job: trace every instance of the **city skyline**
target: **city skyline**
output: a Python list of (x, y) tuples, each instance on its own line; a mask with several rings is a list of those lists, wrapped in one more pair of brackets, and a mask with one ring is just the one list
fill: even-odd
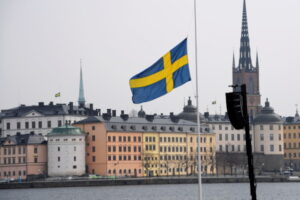
[[(0, 1), (0, 26), (4, 30), (0, 34), (0, 69), (1, 99), (0, 110), (15, 107), (20, 104), (33, 105), (41, 101), (60, 103), (77, 102), (79, 91), (80, 58), (83, 58), (83, 77), (86, 100), (104, 111), (108, 108), (129, 112), (133, 109), (138, 110), (142, 106), (146, 112), (167, 114), (171, 112), (180, 113), (189, 96), (195, 96), (195, 85), (193, 7), (193, 1), (163, 1), (141, 2), (134, 0), (126, 2), (114, 2), (78, 1), (49, 1), (41, 2), (30, 0), (19, 2), (8, 2)], [(287, 2), (276, 1), (254, 1), (247, 1), (247, 7), (252, 58), (253, 64), (257, 50), (260, 61), (260, 85), (262, 97), (262, 106), (267, 96), (276, 113), (283, 116), (294, 115), (296, 110), (295, 105), (300, 102), (300, 96), (296, 95), (297, 85), (297, 73), (300, 62), (297, 58), (297, 48), (300, 42), (298, 36), (300, 31), (297, 27), (297, 7), (300, 3), (295, 0)], [(208, 110), (213, 114), (226, 111), (225, 98), (225, 93), (232, 90), (228, 87), (232, 82), (232, 54), (235, 53), (236, 63), (238, 63), (242, 16), (242, 1), (233, 0), (221, 2), (215, 0), (208, 2), (198, 2), (198, 38), (199, 80), (200, 86), (199, 95), (200, 109), (202, 113)], [(148, 103), (137, 105), (132, 103), (129, 82), (130, 77), (149, 66), (186, 36), (188, 40), (189, 61), (191, 69), (192, 83), (189, 83), (158, 99)], [(60, 98), (53, 97), (58, 92), (62, 93)], [(217, 101), (217, 105), (213, 106), (212, 101)]]

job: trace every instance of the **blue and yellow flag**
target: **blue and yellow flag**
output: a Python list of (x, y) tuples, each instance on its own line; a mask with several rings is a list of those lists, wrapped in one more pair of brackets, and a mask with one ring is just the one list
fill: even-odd
[(133, 103), (140, 103), (150, 101), (168, 93), (172, 91), (173, 89), (178, 87), (191, 80), (190, 75), (188, 62), (187, 51), (187, 39), (184, 40), (167, 53), (161, 58), (151, 66), (140, 73), (134, 76), (130, 80), (130, 87), (133, 95), (132, 97)]

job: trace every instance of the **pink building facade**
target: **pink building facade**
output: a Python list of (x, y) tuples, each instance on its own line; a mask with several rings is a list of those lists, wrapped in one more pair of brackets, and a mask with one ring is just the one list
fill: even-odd
[(19, 179), (26, 179), (30, 177), (45, 175), (46, 174), (47, 156), (47, 144), (45, 139), (43, 135), (28, 134), (22, 135), (18, 134), (14, 136), (8, 136), (4, 138), (0, 138), (0, 179), (14, 180)]

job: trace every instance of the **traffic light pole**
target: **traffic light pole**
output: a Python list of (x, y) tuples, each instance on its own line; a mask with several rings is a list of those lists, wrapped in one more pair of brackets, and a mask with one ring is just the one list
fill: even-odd
[(252, 199), (253, 200), (257, 200), (256, 195), (256, 181), (254, 172), (253, 159), (252, 149), (250, 133), (249, 120), (247, 105), (247, 97), (246, 86), (247, 85), (243, 84), (241, 86), (241, 92), (243, 100), (243, 112), (245, 124), (245, 129), (246, 135), (245, 133), (246, 141), (246, 147), (248, 162), (248, 174), (250, 182), (250, 188)]

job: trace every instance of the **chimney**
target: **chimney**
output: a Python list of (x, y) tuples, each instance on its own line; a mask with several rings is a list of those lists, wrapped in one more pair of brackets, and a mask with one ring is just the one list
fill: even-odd
[(69, 102), (69, 109), (72, 113), (73, 109), (73, 102)]
[(107, 109), (107, 114), (111, 116), (111, 109)]
[(127, 114), (121, 114), (120, 118), (121, 117), (124, 121), (127, 121), (129, 117), (129, 115)]
[(154, 118), (154, 115), (146, 115), (146, 120), (150, 122), (153, 122)]
[(116, 110), (112, 110), (112, 116), (115, 117), (116, 117)]
[(90, 110), (93, 110), (93, 104), (92, 103), (88, 106), (90, 106)]
[(41, 107), (44, 106), (44, 102), (39, 102), (38, 105), (39, 106)]
[(53, 106), (53, 102), (51, 100), (49, 103), (50, 106)]
[(121, 110), (121, 115), (124, 115), (124, 110)]
[(209, 112), (205, 112), (204, 115), (205, 118), (208, 118), (209, 116)]
[(109, 113), (104, 113), (102, 116), (104, 120), (109, 121), (111, 119), (111, 115), (107, 114)]

